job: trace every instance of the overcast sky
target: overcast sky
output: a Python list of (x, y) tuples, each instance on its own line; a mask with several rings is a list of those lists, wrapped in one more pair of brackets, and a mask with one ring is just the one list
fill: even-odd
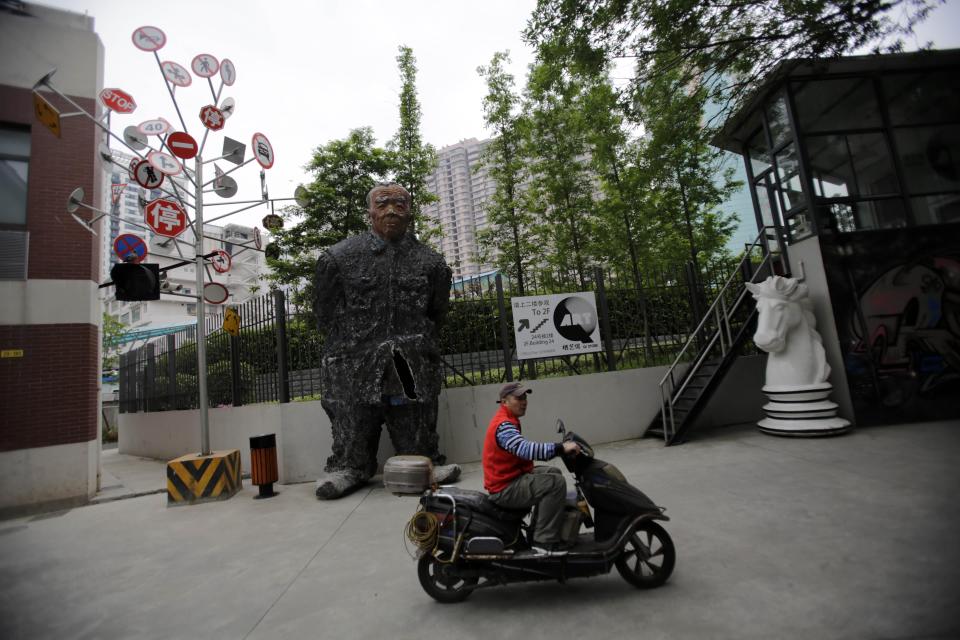
[[(210, 134), (203, 157), (218, 155), (225, 135), (247, 144), (256, 131), (267, 135), (274, 149), (277, 163), (266, 174), (271, 197), (291, 197), (295, 186), (310, 180), (303, 168), (315, 147), (346, 136), (351, 129), (370, 125), (382, 145), (397, 129), (400, 80), (395, 59), (399, 45), (411, 46), (416, 56), (423, 139), (439, 148), (470, 137), (487, 138), (481, 111), (485, 85), (475, 68), (487, 64), (495, 51), (510, 50), (519, 88), (533, 53), (519, 37), (537, 0), (373, 0), (251, 1), (166, 0), (162, 2), (119, 2), (115, 0), (42, 0), (44, 4), (91, 15), (105, 50), (105, 87), (118, 87), (132, 94), (139, 106), (133, 114), (114, 117), (113, 127), (119, 134), (125, 126), (161, 116), (181, 128), (153, 54), (135, 49), (130, 38), (135, 28), (149, 24), (164, 30), (168, 42), (158, 55), (188, 68), (193, 57), (201, 52), (233, 61), (238, 75), (233, 87), (225, 87), (221, 97), (234, 97), (238, 107), (221, 132)], [(932, 40), (938, 48), (960, 47), (960, 0), (951, 0), (919, 29), (918, 43)], [(195, 77), (193, 84), (176, 93), (189, 132), (200, 141), (204, 131), (198, 117), (199, 109), (213, 100), (208, 84)], [(235, 200), (259, 198), (258, 164), (252, 163), (234, 173), (241, 189)], [(266, 209), (261, 207), (221, 222), (259, 225)], [(217, 206), (216, 213), (225, 213), (230, 208)], [(223, 202), (210, 193), (211, 201)]]

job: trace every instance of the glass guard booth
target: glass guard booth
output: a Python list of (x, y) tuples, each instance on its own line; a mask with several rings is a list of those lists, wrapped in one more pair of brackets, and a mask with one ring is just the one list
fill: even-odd
[(836, 399), (858, 425), (960, 418), (960, 291), (960, 49), (816, 61), (804, 60), (784, 62), (725, 124), (713, 144), (743, 156), (750, 184), (758, 226), (772, 226), (787, 249), (793, 275), (806, 278), (818, 310), (822, 334), (834, 372), (830, 379), (843, 397)]

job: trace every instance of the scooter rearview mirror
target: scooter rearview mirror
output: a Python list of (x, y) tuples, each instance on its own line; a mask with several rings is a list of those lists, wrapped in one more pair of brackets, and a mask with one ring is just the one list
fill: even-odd
[(566, 432), (564, 423), (563, 423), (562, 419), (558, 419), (556, 424), (557, 426), (557, 432), (565, 435)]

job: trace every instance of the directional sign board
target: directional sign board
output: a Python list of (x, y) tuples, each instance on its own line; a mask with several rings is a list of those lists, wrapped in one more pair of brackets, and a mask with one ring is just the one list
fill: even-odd
[(512, 301), (513, 321), (518, 359), (525, 359), (556, 356), (568, 356), (601, 351), (598, 317), (594, 292), (583, 292), (536, 296), (513, 297)]
[(38, 93), (34, 92), (33, 97), (36, 118), (53, 133), (56, 137), (61, 138), (61, 133), (60, 116), (59, 111)]
[(181, 206), (173, 200), (158, 198), (148, 203), (144, 210), (145, 221), (151, 229), (160, 235), (173, 238), (184, 232), (188, 224), (187, 215)]
[(146, 189), (151, 189), (158, 188), (163, 182), (164, 178), (164, 174), (156, 169), (151, 163), (146, 160), (139, 160), (136, 165), (133, 174), (135, 181), (142, 187)]
[(221, 273), (226, 273), (232, 265), (232, 258), (225, 250), (217, 250), (210, 260), (211, 265), (216, 272)]
[(99, 94), (99, 98), (102, 104), (109, 109), (124, 114), (128, 114), (133, 112), (137, 107), (136, 103), (131, 95), (124, 91), (116, 88), (105, 88)]
[(257, 161), (265, 169), (269, 169), (273, 166), (275, 158), (272, 146), (267, 138), (264, 134), (258, 132), (252, 135), (251, 146)]
[(205, 284), (203, 288), (203, 296), (205, 301), (211, 304), (221, 304), (227, 301), (229, 297), (229, 292), (225, 286), (219, 283), (211, 282)]
[(166, 37), (163, 31), (157, 27), (149, 26), (142, 26), (135, 30), (132, 35), (133, 44), (139, 49), (150, 52), (156, 51), (162, 48), (166, 42)]
[(222, 129), (226, 119), (222, 111), (220, 111), (215, 105), (207, 105), (202, 108), (200, 112), (200, 119), (204, 126), (209, 129), (215, 131)]
[(236, 70), (232, 61), (228, 59), (224, 59), (220, 65), (220, 74), (222, 82), (227, 86), (232, 86), (236, 79)]
[(209, 54), (203, 53), (194, 57), (191, 63), (191, 68), (196, 75), (200, 77), (209, 78), (215, 75), (219, 69), (219, 63), (215, 57)]
[(114, 239), (113, 245), (114, 254), (115, 253), (121, 261), (139, 263), (143, 262), (146, 259), (148, 252), (147, 246), (143, 239), (134, 234), (123, 234)]
[(183, 159), (190, 159), (196, 156), (199, 150), (196, 140), (191, 136), (184, 132), (174, 132), (169, 135), (166, 141), (167, 147), (172, 154)]
[(182, 87), (189, 87), (192, 83), (192, 77), (187, 69), (175, 62), (171, 61), (165, 61), (161, 63), (161, 68), (166, 79), (174, 85)]
[(174, 176), (178, 175), (182, 172), (183, 168), (180, 162), (171, 155), (160, 151), (153, 151), (148, 154), (148, 160), (151, 165), (166, 175)]
[(137, 126), (139, 132), (145, 135), (162, 135), (167, 133), (172, 128), (169, 122), (163, 118), (155, 118), (157, 119), (148, 120), (141, 123)]

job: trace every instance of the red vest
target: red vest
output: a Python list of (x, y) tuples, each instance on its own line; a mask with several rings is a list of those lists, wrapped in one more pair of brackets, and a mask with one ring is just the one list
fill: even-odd
[(496, 441), (496, 430), (503, 422), (508, 421), (514, 424), (520, 431), (520, 421), (504, 404), (490, 420), (485, 439), (482, 458), (484, 487), (489, 493), (496, 493), (502, 491), (516, 478), (533, 470), (535, 463), (531, 460), (525, 460), (503, 449)]

